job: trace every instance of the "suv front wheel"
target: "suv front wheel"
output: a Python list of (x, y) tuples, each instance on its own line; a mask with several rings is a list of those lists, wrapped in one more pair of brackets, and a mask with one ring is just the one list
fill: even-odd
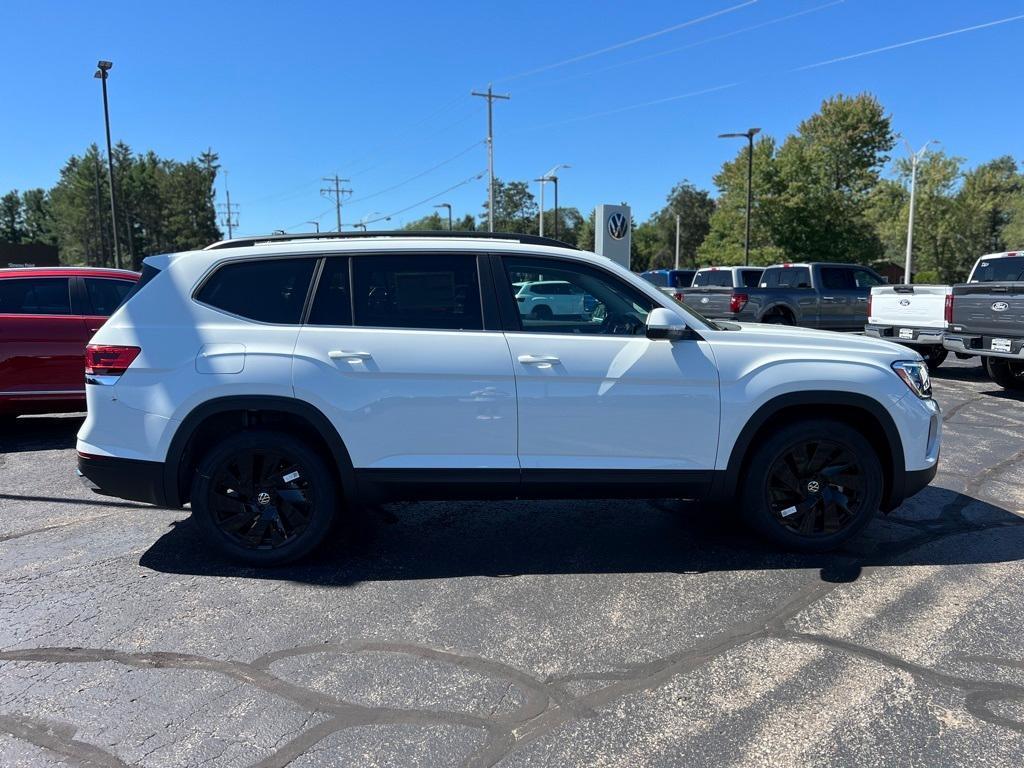
[(320, 544), (330, 530), (338, 503), (334, 477), (321, 458), (304, 442), (289, 434), (267, 430), (251, 430), (230, 435), (208, 452), (198, 465), (190, 490), (193, 514), (207, 541), (233, 559), (254, 565), (278, 565), (304, 557)]
[(751, 457), (745, 477), (747, 482), (741, 494), (742, 516), (755, 531), (785, 548), (796, 551), (817, 552), (834, 549), (860, 531), (876, 513), (881, 502), (883, 478), (880, 462), (872, 446), (861, 433), (842, 422), (830, 420), (808, 420), (785, 426), (764, 440)]

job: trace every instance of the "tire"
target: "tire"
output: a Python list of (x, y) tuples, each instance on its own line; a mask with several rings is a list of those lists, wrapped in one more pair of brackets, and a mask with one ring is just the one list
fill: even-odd
[(745, 484), (740, 495), (742, 519), (758, 534), (784, 549), (801, 552), (822, 552), (836, 548), (857, 534), (877, 512), (881, 502), (884, 477), (876, 451), (862, 434), (843, 422), (823, 419), (799, 421), (781, 428), (768, 436), (749, 458), (742, 476)]
[(760, 321), (766, 324), (775, 324), (791, 326), (794, 324), (792, 319), (787, 313), (775, 311), (768, 314)]
[(553, 318), (553, 314), (551, 308), (545, 305), (541, 305), (534, 308), (531, 313), (532, 318), (536, 320), (549, 320)]
[(955, 352), (955, 358), (962, 360), (968, 360), (977, 356), (969, 354), (959, 352)]
[(1024, 390), (1024, 361), (1014, 361), (996, 357), (984, 356), (983, 362), (986, 373), (991, 380), (1005, 389), (1017, 391)]
[(191, 487), (193, 515), (205, 539), (222, 553), (234, 560), (257, 566), (279, 565), (297, 560), (311, 553), (327, 536), (336, 517), (340, 495), (335, 477), (323, 460), (306, 442), (287, 433), (258, 429), (230, 435), (208, 452), (199, 463)]
[(934, 345), (920, 351), (930, 371), (934, 370), (940, 366), (945, 360), (948, 354), (948, 350), (940, 346)]

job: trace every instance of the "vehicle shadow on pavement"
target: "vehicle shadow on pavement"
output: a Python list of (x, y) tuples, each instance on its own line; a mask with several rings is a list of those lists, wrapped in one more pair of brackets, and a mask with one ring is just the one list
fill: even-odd
[[(295, 566), (261, 569), (233, 565), (205, 546), (191, 517), (177, 522), (142, 557), (139, 565), (164, 573), (281, 580), (340, 587), (368, 581), (439, 579), (479, 576), (496, 577), (549, 574), (674, 573), (793, 569), (819, 569), (822, 580), (838, 582), (856, 581), (863, 569), (889, 566), (978, 564), (1024, 560), (1024, 519), (1004, 509), (950, 490), (931, 486), (889, 516), (876, 518), (846, 549), (826, 554), (804, 555), (781, 552), (748, 535), (728, 512), (680, 501), (596, 502), (421, 503), (389, 506), (390, 520), (377, 519), (367, 536), (326, 547), (314, 558)], [(982, 535), (991, 529), (1001, 529), (993, 535)]]
[(988, 379), (983, 366), (975, 360), (973, 361), (965, 361), (965, 364), (959, 365), (949, 365), (941, 366), (935, 369), (931, 369), (930, 373), (933, 379), (953, 381), (987, 381)]
[(57, 450), (74, 448), (76, 443), (76, 435), (83, 422), (83, 416), (79, 414), (63, 416), (36, 416), (20, 417), (9, 423), (0, 424), (0, 453), (12, 453), (32, 451)]

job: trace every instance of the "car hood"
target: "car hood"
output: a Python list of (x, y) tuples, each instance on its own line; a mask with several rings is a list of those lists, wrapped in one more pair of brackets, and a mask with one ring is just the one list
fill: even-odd
[(855, 334), (771, 324), (745, 323), (731, 323), (732, 330), (716, 331), (708, 333), (708, 340), (713, 344), (744, 344), (771, 349), (775, 355), (804, 359), (816, 357), (829, 360), (858, 358), (863, 361), (869, 360), (889, 366), (895, 360), (922, 360), (919, 353), (907, 347), (891, 342)]

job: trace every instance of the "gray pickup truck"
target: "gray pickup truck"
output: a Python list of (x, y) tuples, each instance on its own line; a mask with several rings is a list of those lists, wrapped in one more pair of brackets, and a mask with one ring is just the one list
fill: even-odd
[(943, 342), (946, 349), (963, 354), (976, 354), (981, 356), (987, 373), (994, 382), (1007, 389), (1024, 390), (1024, 251), (984, 255), (976, 263), (966, 284), (954, 285), (949, 299), (948, 326)]
[(776, 264), (765, 269), (756, 287), (707, 287), (682, 289), (682, 301), (706, 317), (744, 322), (764, 322), (843, 331), (861, 331), (867, 322), (870, 287), (884, 284), (886, 280), (869, 268), (857, 265), (837, 263)]

